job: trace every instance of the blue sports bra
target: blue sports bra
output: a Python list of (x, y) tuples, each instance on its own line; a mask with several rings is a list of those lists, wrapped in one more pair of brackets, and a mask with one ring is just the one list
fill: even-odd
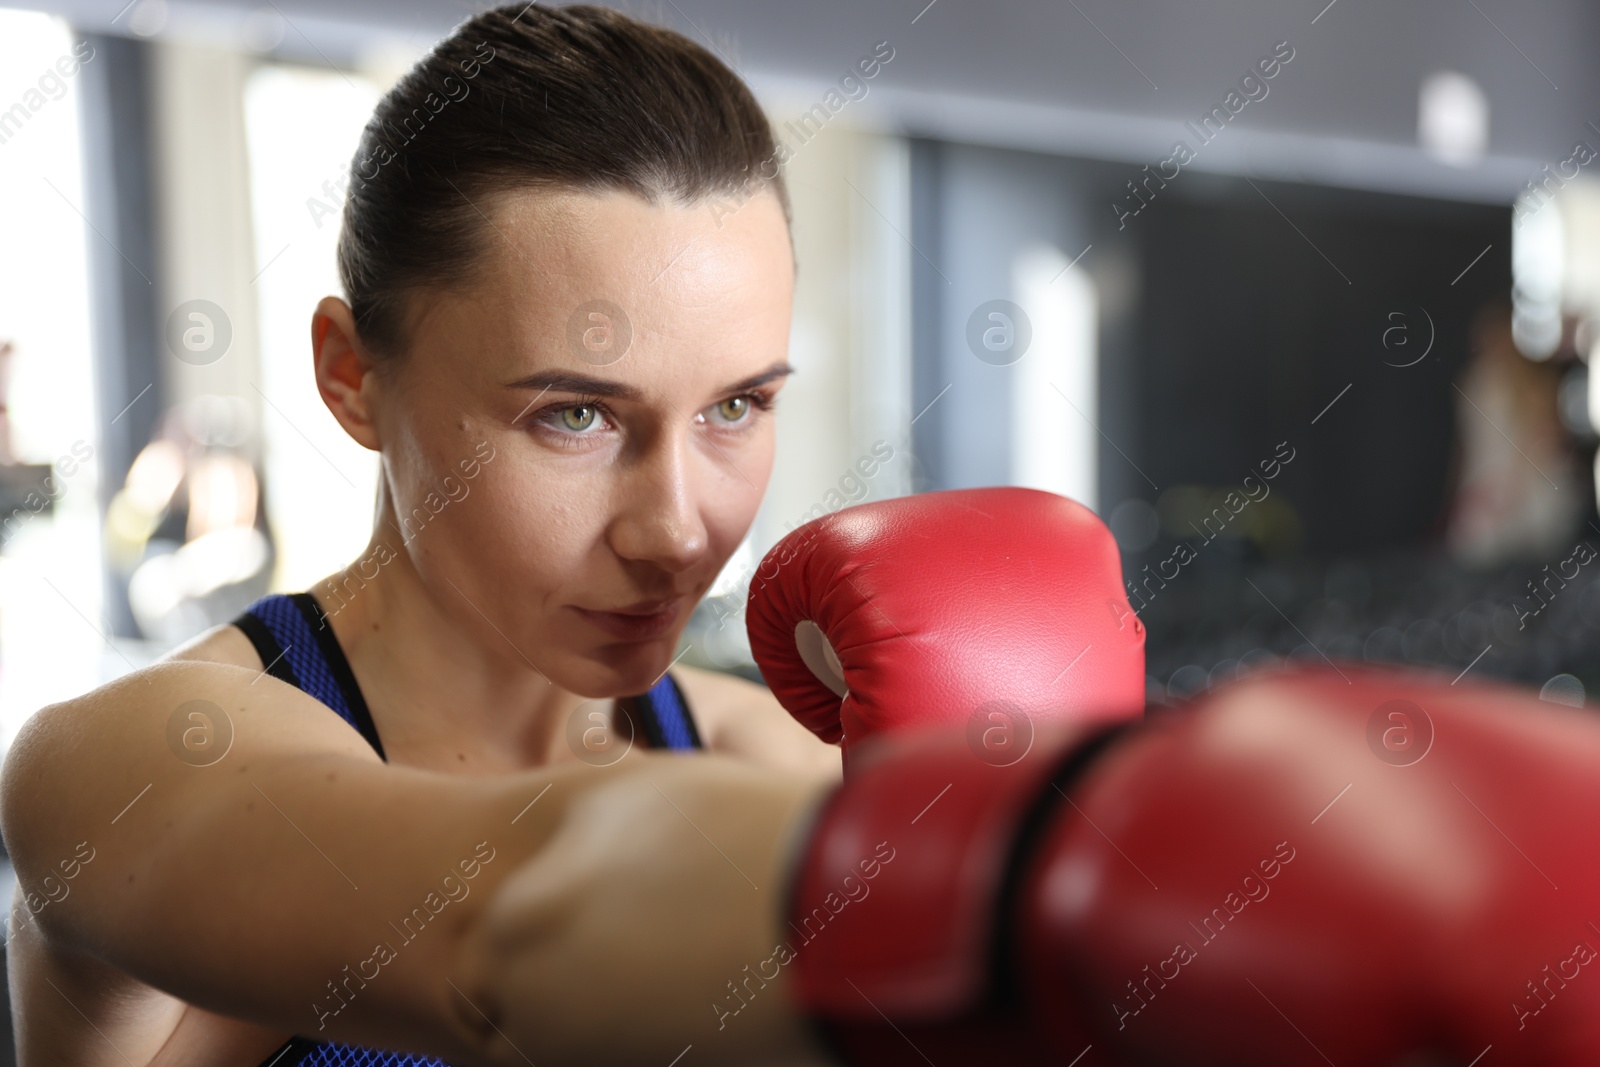
[[(383, 760), (387, 758), (367, 707), (348, 662), (318, 601), (308, 592), (271, 595), (256, 600), (231, 622), (249, 638), (266, 668), (266, 673), (302, 690), (328, 706), (362, 735)], [(629, 717), (650, 748), (682, 750), (704, 748), (691, 713), (676, 681), (667, 673), (643, 695), (618, 699), (618, 710)], [(260, 1067), (450, 1067), (437, 1058), (391, 1052), (294, 1036), (274, 1053)]]

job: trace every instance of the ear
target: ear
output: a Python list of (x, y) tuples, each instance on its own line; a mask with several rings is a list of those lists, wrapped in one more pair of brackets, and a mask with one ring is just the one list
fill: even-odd
[(363, 347), (356, 331), (352, 311), (347, 303), (338, 297), (326, 296), (319, 303), (313, 315), (311, 326), (315, 378), (320, 395), (332, 414), (354, 441), (371, 450), (378, 451), (381, 444), (375, 423), (374, 399), (381, 386), (371, 356)]

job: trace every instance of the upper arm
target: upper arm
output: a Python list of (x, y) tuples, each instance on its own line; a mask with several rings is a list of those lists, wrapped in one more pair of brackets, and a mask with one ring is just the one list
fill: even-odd
[(768, 688), (733, 675), (681, 665), (672, 669), (683, 685), (698, 723), (704, 728), (704, 742), (709, 749), (734, 755), (763, 765), (836, 779), (841, 776), (840, 748), (822, 741), (789, 715)]

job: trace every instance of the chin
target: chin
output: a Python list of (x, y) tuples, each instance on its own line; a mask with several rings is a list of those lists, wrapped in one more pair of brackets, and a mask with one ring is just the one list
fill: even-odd
[(639, 695), (649, 689), (671, 666), (680, 635), (671, 634), (650, 640), (634, 642), (607, 642), (575, 654), (578, 662), (568, 674), (573, 676), (570, 684), (552, 676), (552, 680), (575, 693), (593, 699)]

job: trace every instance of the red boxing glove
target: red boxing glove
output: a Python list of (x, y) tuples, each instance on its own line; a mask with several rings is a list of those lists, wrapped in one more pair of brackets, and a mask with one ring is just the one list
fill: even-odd
[(1501, 1063), (1577, 1067), (1600, 1058), (1600, 916), (1600, 773), (1600, 722), (1505, 685), (1451, 686), (1429, 674), (1350, 667), (1264, 676), (1218, 690), (1179, 713), (1136, 728), (1047, 730), (1026, 760), (1008, 767), (983, 766), (958, 732), (932, 733), (877, 750), (823, 808), (801, 856), (791, 898), (796, 996), (849, 1064), (1048, 1063), (1095, 1067), (1177, 1062), (1205, 1067), (1316, 1067), (1323, 1064)]
[(1450, 685), (1442, 676), (1344, 666), (1268, 676), (1220, 689), (1113, 750), (1069, 792), (1076, 808), (1062, 811), (1032, 863), (1021, 897), (1025, 987), (1040, 1013), (1074, 1000), (1092, 1028), (1095, 1051), (1113, 1062), (1280, 1067), (1406, 1063), (1509, 1064), (1570, 1067), (1600, 1063), (1600, 747), (1594, 713), (1556, 706), (1509, 685)]
[(984, 759), (999, 765), (1020, 759), (1032, 742), (1034, 721), (1138, 718), (1145, 704), (1144, 628), (1127, 603), (1117, 546), (1104, 524), (1087, 507), (1053, 494), (1019, 487), (934, 492), (846, 508), (795, 529), (768, 553), (750, 586), (747, 623), (752, 651), (766, 683), (791, 714), (824, 740), (849, 746), (873, 734), (935, 724), (961, 724)]

